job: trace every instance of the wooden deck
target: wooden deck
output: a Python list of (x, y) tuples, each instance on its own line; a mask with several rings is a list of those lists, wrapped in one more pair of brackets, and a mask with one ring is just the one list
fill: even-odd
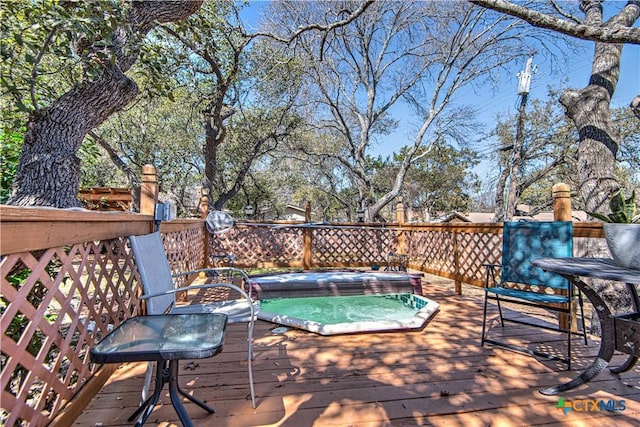
[[(572, 379), (591, 363), (598, 347), (597, 340), (586, 347), (579, 338), (575, 338), (574, 371), (565, 371), (563, 365), (491, 346), (479, 347), (483, 301), (471, 296), (455, 296), (451, 285), (443, 286), (427, 279), (423, 284), (425, 295), (440, 302), (440, 311), (422, 331), (348, 335), (325, 337), (292, 329), (283, 334), (272, 333), (275, 325), (260, 321), (256, 325), (254, 372), (258, 405), (255, 410), (251, 407), (246, 369), (245, 324), (228, 325), (224, 351), (214, 358), (181, 362), (181, 387), (214, 406), (216, 413), (210, 415), (193, 404), (185, 402), (185, 406), (196, 426), (404, 426), (427, 425), (501, 426), (521, 425), (638, 426), (640, 418), (640, 367), (616, 376), (605, 370), (591, 383), (561, 396), (582, 409), (582, 399), (624, 401), (625, 411), (610, 412), (570, 410), (567, 414), (558, 406), (559, 397), (541, 396), (538, 389)], [(111, 426), (132, 425), (126, 420), (138, 404), (145, 364), (127, 364), (120, 367), (74, 424), (78, 426)], [(511, 330), (541, 346), (561, 347), (563, 336), (511, 324)], [(172, 426), (180, 425), (166, 392), (146, 425)], [(494, 326), (490, 332), (496, 336), (501, 328)], [(619, 363), (625, 356), (617, 355), (613, 361)]]

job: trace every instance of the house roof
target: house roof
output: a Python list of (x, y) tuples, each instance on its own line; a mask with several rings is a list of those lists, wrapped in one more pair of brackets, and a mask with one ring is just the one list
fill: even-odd
[[(458, 212), (453, 212), (441, 220), (441, 222), (459, 222), (482, 223), (491, 222), (496, 214), (489, 212), (472, 212), (467, 214), (463, 214)], [(520, 215), (514, 216), (513, 221), (522, 220), (549, 221), (554, 221), (554, 216), (553, 212), (541, 212), (532, 216)], [(572, 211), (572, 217), (574, 222), (582, 222), (587, 221), (587, 214), (583, 211)]]

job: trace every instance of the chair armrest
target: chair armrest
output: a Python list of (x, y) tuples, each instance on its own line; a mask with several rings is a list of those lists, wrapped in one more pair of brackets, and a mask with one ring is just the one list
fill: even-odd
[(232, 267), (215, 267), (213, 268), (206, 268), (193, 270), (182, 272), (172, 274), (172, 277), (176, 277), (193, 274), (203, 272), (234, 272), (238, 273), (243, 276), (244, 279), (249, 280), (249, 276), (247, 275), (245, 271), (238, 268)]
[[(172, 274), (172, 277), (177, 277), (194, 274), (202, 272), (206, 273), (210, 272), (223, 273), (231, 272), (235, 273), (239, 273), (248, 287), (249, 291), (249, 297), (252, 297), (251, 287), (249, 284), (249, 277), (244, 270), (239, 269), (234, 267), (216, 267), (214, 268), (208, 268), (192, 270), (178, 273)], [(178, 288), (181, 289), (185, 289), (188, 287)], [(196, 286), (201, 286), (199, 285), (193, 285)]]
[[(485, 284), (484, 288), (494, 287), (498, 285), (496, 280), (495, 273), (496, 269), (501, 267), (501, 265), (497, 264), (482, 264), (482, 266), (486, 268)], [(490, 287), (489, 285), (490, 279), (492, 283)]]
[[(246, 292), (239, 287), (235, 285), (226, 283), (216, 283), (212, 284), (194, 285), (175, 289), (162, 292), (143, 295), (139, 297), (142, 300), (150, 299), (156, 297), (162, 296), (195, 289), (205, 289), (219, 287), (225, 287), (233, 289), (242, 295), (247, 301), (249, 306), (250, 312), (250, 319), (255, 320), (256, 312), (256, 308), (252, 299)], [(255, 304), (260, 304), (256, 300)]]
[(138, 299), (144, 300), (162, 296), (184, 292), (197, 289), (205, 289), (219, 287), (224, 287), (231, 288), (235, 290), (245, 297), (250, 299), (248, 294), (243, 290), (239, 287), (235, 285), (227, 283), (213, 283), (211, 284), (193, 285), (155, 293), (141, 295)]

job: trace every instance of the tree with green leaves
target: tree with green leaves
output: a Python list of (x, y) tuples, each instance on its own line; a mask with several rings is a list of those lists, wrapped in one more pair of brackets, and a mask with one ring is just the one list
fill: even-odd
[[(550, 208), (551, 202), (548, 191), (554, 183), (563, 182), (573, 186), (575, 174), (571, 173), (575, 166), (575, 132), (565, 119), (559, 104), (554, 101), (541, 102), (535, 99), (531, 104), (523, 119), (523, 142), (520, 152), (521, 166), (516, 180), (515, 201), (522, 203), (534, 204), (534, 212)], [(511, 166), (512, 153), (515, 148), (514, 140), (519, 117), (512, 115), (498, 120), (495, 129), (488, 135), (497, 140), (500, 149), (495, 152), (496, 163), (500, 169), (495, 191), (496, 207), (494, 221), (502, 221), (505, 216), (505, 196), (512, 173)], [(542, 192), (542, 199), (538, 200), (533, 194), (538, 194), (538, 190)], [(551, 99), (555, 92), (551, 91)]]
[[(549, 195), (549, 190), (555, 183), (562, 182), (567, 184), (574, 190), (580, 187), (576, 172), (577, 147), (575, 142), (578, 137), (574, 126), (568, 122), (557, 99), (558, 91), (552, 90), (547, 101), (534, 100), (526, 115), (523, 147), (521, 155), (523, 160), (516, 190), (516, 201), (531, 206), (530, 215), (552, 208), (552, 201)], [(636, 171), (640, 170), (640, 135), (637, 131), (637, 120), (627, 106), (612, 111), (613, 121), (620, 131), (620, 142), (619, 161), (615, 173), (618, 180), (624, 186), (631, 188), (637, 186), (640, 175)], [(503, 197), (510, 174), (510, 162), (517, 117), (512, 115), (498, 120), (495, 129), (489, 134), (489, 138), (495, 138), (500, 148), (494, 152), (495, 164), (499, 166), (499, 173), (495, 189), (496, 213), (494, 220), (500, 221), (504, 207)], [(573, 206), (576, 209), (584, 209), (584, 205), (579, 198)]]
[(442, 214), (448, 214), (454, 212), (461, 212), (466, 213), (470, 211), (473, 195), (479, 191), (480, 181), (476, 174), (471, 171), (478, 163), (478, 154), (467, 148), (458, 148), (442, 140), (438, 140), (433, 143), (429, 157), (421, 158), (408, 173), (404, 183), (402, 192), (404, 200), (410, 201), (413, 210), (426, 214), (423, 219), (434, 218)]
[(177, 2), (171, 1), (145, 2), (9, 2), (4, 4), (3, 33), (7, 35), (3, 46), (12, 46), (11, 52), (3, 48), (2, 85), (10, 96), (12, 111), (19, 110), (28, 114), (25, 137), (9, 204), (66, 207), (80, 206), (77, 198), (80, 176), (80, 166), (77, 152), (88, 132), (97, 127), (113, 114), (131, 103), (139, 94), (139, 87), (128, 73), (139, 58), (140, 50), (151, 30), (159, 24), (184, 19), (200, 9), (202, 1)]
[(3, 118), (3, 124), (0, 130), (0, 204), (4, 204), (9, 199), (11, 192), (11, 185), (14, 179), (19, 159), (20, 150), (23, 142), (24, 129), (20, 129), (20, 123), (14, 123), (15, 117), (12, 118), (11, 112), (5, 110), (2, 112)]
[[(161, 195), (164, 201), (171, 201), (177, 205), (179, 216), (191, 215), (197, 206), (196, 190), (203, 168), (201, 145), (202, 134), (197, 115), (192, 114), (191, 108), (184, 108), (197, 102), (197, 95), (184, 88), (172, 88), (172, 99), (163, 96), (141, 97), (129, 109), (114, 114), (96, 130), (90, 132), (88, 140), (97, 145), (107, 154), (111, 164), (115, 164), (126, 178), (128, 185), (135, 190), (139, 189), (141, 172), (144, 164), (152, 164), (157, 168)], [(83, 156), (83, 177), (96, 176), (97, 172), (91, 172), (90, 167), (95, 161), (91, 157)]]

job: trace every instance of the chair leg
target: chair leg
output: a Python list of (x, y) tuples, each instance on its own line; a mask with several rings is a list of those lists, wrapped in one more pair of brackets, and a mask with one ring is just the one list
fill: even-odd
[(571, 306), (571, 302), (567, 304), (569, 308), (568, 319), (568, 344), (567, 351), (568, 355), (567, 362), (567, 370), (571, 370), (572, 354), (571, 350), (572, 344), (571, 345), (572, 329), (572, 318), (573, 311)]
[(148, 395), (150, 387), (151, 379), (153, 375), (153, 371), (155, 370), (155, 362), (149, 362), (146, 369), (144, 381), (143, 386), (141, 393), (141, 405), (148, 399)]
[(501, 322), (501, 326), (504, 327), (504, 321), (502, 311), (501, 309), (500, 300), (498, 295), (495, 295), (496, 300), (499, 312), (500, 322)]
[(252, 405), (255, 410), (256, 406), (256, 402), (253, 375), (252, 369), (253, 353), (253, 344), (252, 346), (253, 338), (253, 322), (249, 322), (248, 329), (248, 370), (250, 390), (251, 395)]

